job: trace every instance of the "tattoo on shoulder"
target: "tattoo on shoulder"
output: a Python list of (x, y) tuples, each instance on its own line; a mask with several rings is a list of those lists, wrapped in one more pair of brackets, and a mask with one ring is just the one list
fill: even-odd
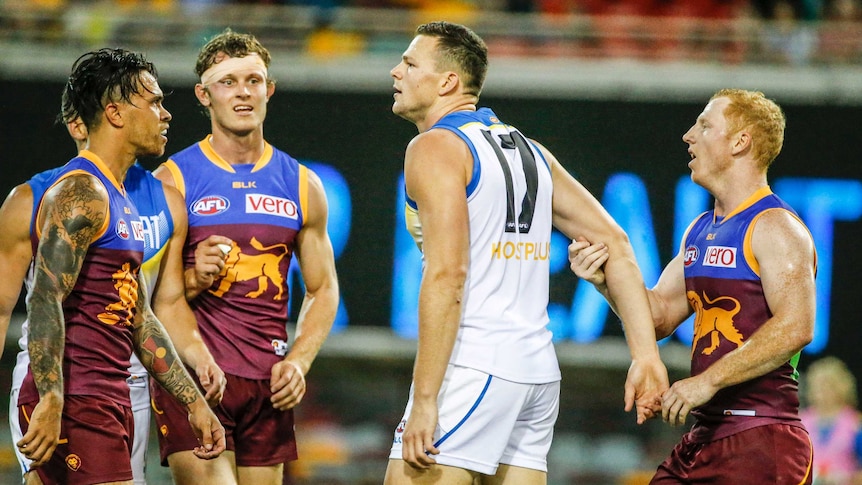
[(83, 243), (88, 244), (96, 233), (101, 228), (106, 216), (104, 194), (95, 186), (91, 177), (75, 176), (68, 179), (63, 187), (54, 197), (53, 204), (54, 221), (64, 229), (75, 246), (79, 246)]
[(50, 218), (41, 236), (40, 249), (36, 264), (37, 271), (44, 272), (56, 279), (64, 292), (71, 291), (76, 279), (89, 245), (103, 225), (106, 215), (106, 207), (107, 201), (89, 177), (75, 176), (65, 180), (53, 198), (46, 217)]

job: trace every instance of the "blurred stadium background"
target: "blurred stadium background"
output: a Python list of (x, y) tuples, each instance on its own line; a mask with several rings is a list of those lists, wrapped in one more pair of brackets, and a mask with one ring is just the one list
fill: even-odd
[[(309, 394), (298, 411), (299, 461), (290, 469), (293, 484), (380, 484), (392, 433), (405, 404), (415, 346), (411, 331), (418, 255), (402, 229), (400, 189), (402, 153), (415, 128), (391, 114), (391, 70), (419, 23), (439, 19), (466, 23), (490, 44), (491, 66), (482, 103), (545, 144), (604, 203), (631, 235), (646, 279), (651, 282), (678, 246), (680, 227), (709, 203), (687, 183), (687, 156), (681, 138), (713, 92), (727, 86), (761, 90), (784, 106), (788, 119), (786, 147), (770, 172), (774, 189), (793, 204), (813, 230), (820, 257), (817, 335), (801, 364), (830, 353), (847, 361), (857, 376), (862, 375), (860, 316), (853, 301), (862, 290), (858, 280), (862, 264), (857, 248), (862, 238), (862, 151), (858, 142), (862, 110), (862, 9), (859, 0), (302, 0), (291, 1), (119, 0), (0, 0), (0, 99), (5, 175), (0, 181), (3, 194), (35, 172), (63, 163), (74, 154), (64, 128), (55, 124), (60, 91), (73, 61), (86, 50), (112, 45), (145, 52), (160, 70), (162, 86), (172, 92), (165, 104), (173, 114), (168, 154), (204, 137), (209, 125), (192, 96), (196, 50), (208, 37), (228, 27), (255, 34), (273, 53), (271, 73), (278, 81), (265, 130), (268, 140), (323, 173), (331, 206), (330, 230), (336, 248), (343, 303), (337, 327), (309, 375)], [(629, 358), (618, 323), (588, 289), (579, 287), (564, 263), (565, 239), (555, 241), (551, 316), (564, 375), (561, 413), (549, 462), (551, 484), (643, 484), (683, 431), (654, 422), (638, 427), (633, 416), (622, 411), (623, 384)], [(6, 424), (7, 394), (23, 305), (19, 305), (0, 365), (0, 483), (15, 483), (17, 471)], [(689, 337), (682, 333), (661, 345), (673, 379), (687, 375)], [(147, 471), (151, 485), (171, 483), (153, 452)], [(164, 160), (143, 161), (151, 169)], [(294, 276), (294, 296), (302, 282)]]

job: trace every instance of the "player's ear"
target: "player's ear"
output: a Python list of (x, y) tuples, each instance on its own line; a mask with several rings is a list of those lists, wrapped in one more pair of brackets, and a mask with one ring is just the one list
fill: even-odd
[(124, 122), (122, 112), (122, 108), (120, 103), (112, 102), (108, 102), (103, 111), (104, 119), (113, 126), (118, 127), (124, 126)]
[(267, 100), (268, 101), (270, 97), (274, 94), (275, 90), (275, 86), (276, 84), (274, 80), (268, 79), (267, 82), (267, 92), (266, 96)]
[(76, 118), (68, 122), (67, 123), (67, 129), (69, 133), (72, 138), (76, 143), (80, 149), (82, 144), (86, 144), (87, 136), (87, 130), (86, 126), (83, 121), (80, 117), (76, 117)]
[(210, 105), (209, 93), (205, 86), (200, 83), (195, 84), (195, 95), (201, 105), (205, 107), (209, 107)]
[(444, 95), (449, 93), (455, 90), (460, 84), (460, 79), (457, 73), (452, 71), (444, 72), (441, 82), (439, 92), (440, 95)]
[(750, 149), (752, 144), (752, 141), (750, 133), (746, 131), (741, 131), (733, 137), (732, 155), (736, 155)]

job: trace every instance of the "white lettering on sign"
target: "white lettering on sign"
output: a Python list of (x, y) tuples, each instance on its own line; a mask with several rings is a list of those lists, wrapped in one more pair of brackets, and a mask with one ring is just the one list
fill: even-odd
[(298, 219), (298, 214), (297, 205), (292, 200), (263, 194), (246, 194), (245, 202), (245, 212), (250, 213), (271, 215), (293, 219)]
[(721, 246), (709, 246), (706, 250), (703, 265), (706, 266), (732, 268), (736, 268), (737, 248)]

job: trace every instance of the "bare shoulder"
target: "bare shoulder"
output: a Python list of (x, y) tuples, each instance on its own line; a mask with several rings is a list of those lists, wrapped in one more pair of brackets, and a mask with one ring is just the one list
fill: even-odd
[(30, 219), (34, 205), (33, 194), (32, 189), (29, 184), (25, 183), (19, 185), (12, 189), (0, 208), (0, 227), (4, 228), (0, 236), (0, 241), (19, 240), (29, 240)]
[(328, 203), (325, 192), (324, 186), (319, 176), (311, 169), (307, 167), (308, 177), (308, 196), (307, 205), (304, 209), (305, 211), (304, 218), (306, 226), (312, 226), (321, 224), (325, 225), (328, 215)]
[(791, 244), (800, 245), (813, 248), (813, 242), (809, 231), (802, 221), (791, 212), (783, 209), (771, 209), (762, 213), (755, 223), (753, 237), (757, 240), (771, 244), (779, 245), (784, 243)]
[(410, 195), (417, 186), (427, 185), (432, 186), (439, 183), (443, 180), (454, 178), (465, 185), (469, 183), (472, 172), (473, 158), (469, 146), (459, 137), (448, 130), (442, 129), (433, 129), (415, 136), (408, 145), (405, 155), (405, 181)]
[(64, 201), (62, 202), (85, 204), (91, 202), (106, 202), (108, 199), (108, 193), (104, 185), (95, 175), (87, 173), (79, 172), (67, 176), (61, 179), (52, 187), (47, 191), (45, 197), (46, 201), (51, 202)]
[(74, 230), (93, 225), (100, 225), (107, 218), (108, 193), (102, 182), (94, 175), (87, 173), (74, 173), (62, 179), (47, 191), (41, 203), (42, 207), (41, 212), (48, 211), (56, 215), (53, 218), (57, 224), (63, 221), (70, 232)]
[(152, 173), (155, 178), (163, 182), (165, 186), (176, 187), (176, 182), (171, 172), (167, 167), (166, 163), (170, 162), (170, 160), (167, 162), (163, 163), (156, 168)]
[(185, 227), (187, 224), (187, 220), (188, 216), (185, 205), (185, 200), (182, 194), (173, 185), (160, 181), (164, 191), (165, 196), (175, 228), (178, 227)]
[(466, 143), (458, 136), (454, 133), (446, 129), (436, 128), (419, 134), (412, 139), (407, 147), (407, 158), (419, 160), (434, 159), (438, 159), (442, 161), (451, 160), (450, 155), (470, 155), (470, 150)]
[(782, 209), (774, 209), (763, 212), (755, 223), (752, 234), (752, 246), (755, 257), (762, 264), (767, 261), (783, 265), (794, 265), (798, 263), (814, 264), (815, 258), (815, 250), (812, 236), (802, 221), (789, 211)]
[(33, 206), (33, 194), (31, 186), (27, 183), (23, 183), (13, 188), (8, 195), (0, 208), (0, 212), (4, 217), (8, 214), (17, 214), (23, 212), (29, 214)]

